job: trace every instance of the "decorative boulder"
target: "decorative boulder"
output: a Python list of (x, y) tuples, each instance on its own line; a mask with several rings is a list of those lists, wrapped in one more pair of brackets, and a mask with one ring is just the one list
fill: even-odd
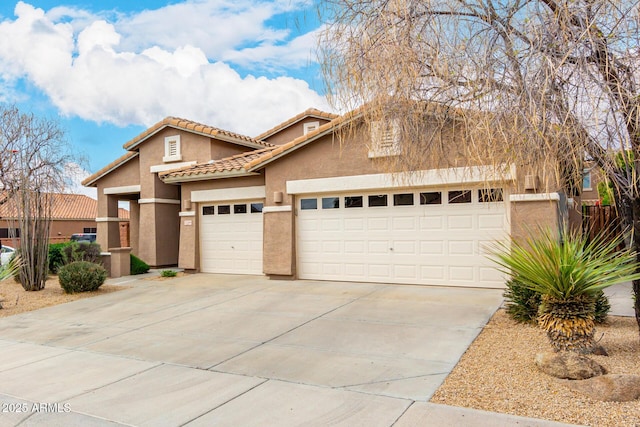
[(571, 389), (584, 394), (594, 400), (606, 401), (623, 402), (640, 399), (640, 376), (634, 375), (611, 374), (596, 377), (581, 381), (566, 381), (565, 384)]
[(607, 373), (605, 368), (596, 362), (583, 355), (572, 352), (563, 352), (557, 353), (548, 352), (537, 354), (535, 362), (538, 368), (543, 372), (551, 376), (562, 379), (578, 380), (582, 380), (602, 375)]

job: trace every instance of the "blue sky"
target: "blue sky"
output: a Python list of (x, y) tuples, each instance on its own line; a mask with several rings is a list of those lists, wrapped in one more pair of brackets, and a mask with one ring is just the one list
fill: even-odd
[(168, 116), (182, 117), (243, 134), (254, 136), (310, 107), (330, 111), (315, 55), (316, 35), (321, 27), (311, 0), (135, 0), (23, 0), (1, 0), (0, 5), (0, 103), (19, 105), (22, 110), (58, 119), (79, 158), (87, 159), (77, 168), (79, 177), (96, 171), (124, 153), (122, 145), (148, 127)]

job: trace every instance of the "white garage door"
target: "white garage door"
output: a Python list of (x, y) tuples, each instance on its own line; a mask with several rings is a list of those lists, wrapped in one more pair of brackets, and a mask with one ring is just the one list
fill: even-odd
[(504, 240), (508, 234), (508, 219), (501, 189), (463, 189), (454, 189), (301, 196), (297, 199), (298, 219), (298, 269), (300, 278), (310, 279), (417, 284), (452, 285), (480, 287), (504, 287), (504, 277), (486, 257), (486, 246), (496, 240)]
[(262, 215), (263, 201), (250, 202), (246, 201), (210, 203), (202, 203), (200, 210), (200, 235), (201, 271), (209, 273), (252, 274), (262, 274), (263, 249), (263, 224)]

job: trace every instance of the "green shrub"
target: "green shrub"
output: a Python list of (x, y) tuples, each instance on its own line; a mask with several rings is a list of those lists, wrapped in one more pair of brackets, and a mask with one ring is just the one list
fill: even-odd
[(132, 275), (143, 274), (149, 271), (150, 267), (150, 266), (143, 261), (134, 255), (132, 253), (130, 256), (130, 274)]
[(505, 308), (508, 315), (518, 322), (525, 323), (536, 323), (539, 306), (541, 302), (541, 294), (526, 287), (519, 281), (515, 278), (510, 280), (506, 284), (507, 288), (503, 294), (505, 301)]
[(594, 319), (597, 324), (601, 324), (605, 322), (609, 312), (611, 308), (608, 297), (604, 293), (602, 290), (595, 295), (595, 317)]
[(48, 260), (49, 270), (52, 274), (56, 274), (60, 266), (64, 265), (64, 260), (63, 249), (70, 244), (68, 243), (57, 243), (49, 245), (48, 254)]
[(81, 243), (77, 242), (69, 242), (62, 250), (64, 264), (67, 264), (78, 261), (84, 261), (92, 263), (101, 264), (101, 255), (100, 257), (101, 249), (98, 243), (89, 243), (85, 242)]
[(177, 273), (176, 271), (172, 270), (162, 270), (160, 274), (161, 274), (162, 277), (176, 277)]
[(91, 291), (95, 291), (103, 284), (107, 277), (107, 271), (100, 265), (85, 261), (74, 261), (59, 268), (58, 275), (60, 285), (66, 293), (74, 293)]
[[(505, 309), (508, 315), (517, 322), (536, 324), (539, 307), (541, 303), (542, 297), (540, 293), (533, 291), (524, 286), (516, 279), (511, 279), (506, 284), (507, 288), (503, 294), (505, 301)], [(594, 319), (596, 324), (601, 324), (605, 322), (611, 307), (608, 299), (603, 291), (599, 291), (594, 295), (595, 301), (595, 315)]]

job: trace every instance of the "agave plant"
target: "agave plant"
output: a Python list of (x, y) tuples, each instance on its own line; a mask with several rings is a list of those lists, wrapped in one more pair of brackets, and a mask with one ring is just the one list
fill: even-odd
[(566, 351), (589, 352), (594, 346), (595, 322), (595, 305), (598, 292), (611, 285), (640, 278), (635, 258), (636, 254), (629, 249), (616, 252), (616, 248), (621, 242), (622, 236), (612, 236), (600, 235), (590, 241), (580, 233), (564, 231), (558, 235), (549, 230), (540, 229), (533, 237), (528, 238), (523, 242), (497, 243), (493, 250), (493, 259), (504, 273), (517, 278), (524, 287), (543, 295), (538, 315), (538, 323), (545, 330), (552, 345), (556, 351)]
[(19, 256), (15, 256), (6, 264), (0, 266), (0, 281), (3, 281), (14, 276), (18, 271), (21, 266), (21, 259)]

